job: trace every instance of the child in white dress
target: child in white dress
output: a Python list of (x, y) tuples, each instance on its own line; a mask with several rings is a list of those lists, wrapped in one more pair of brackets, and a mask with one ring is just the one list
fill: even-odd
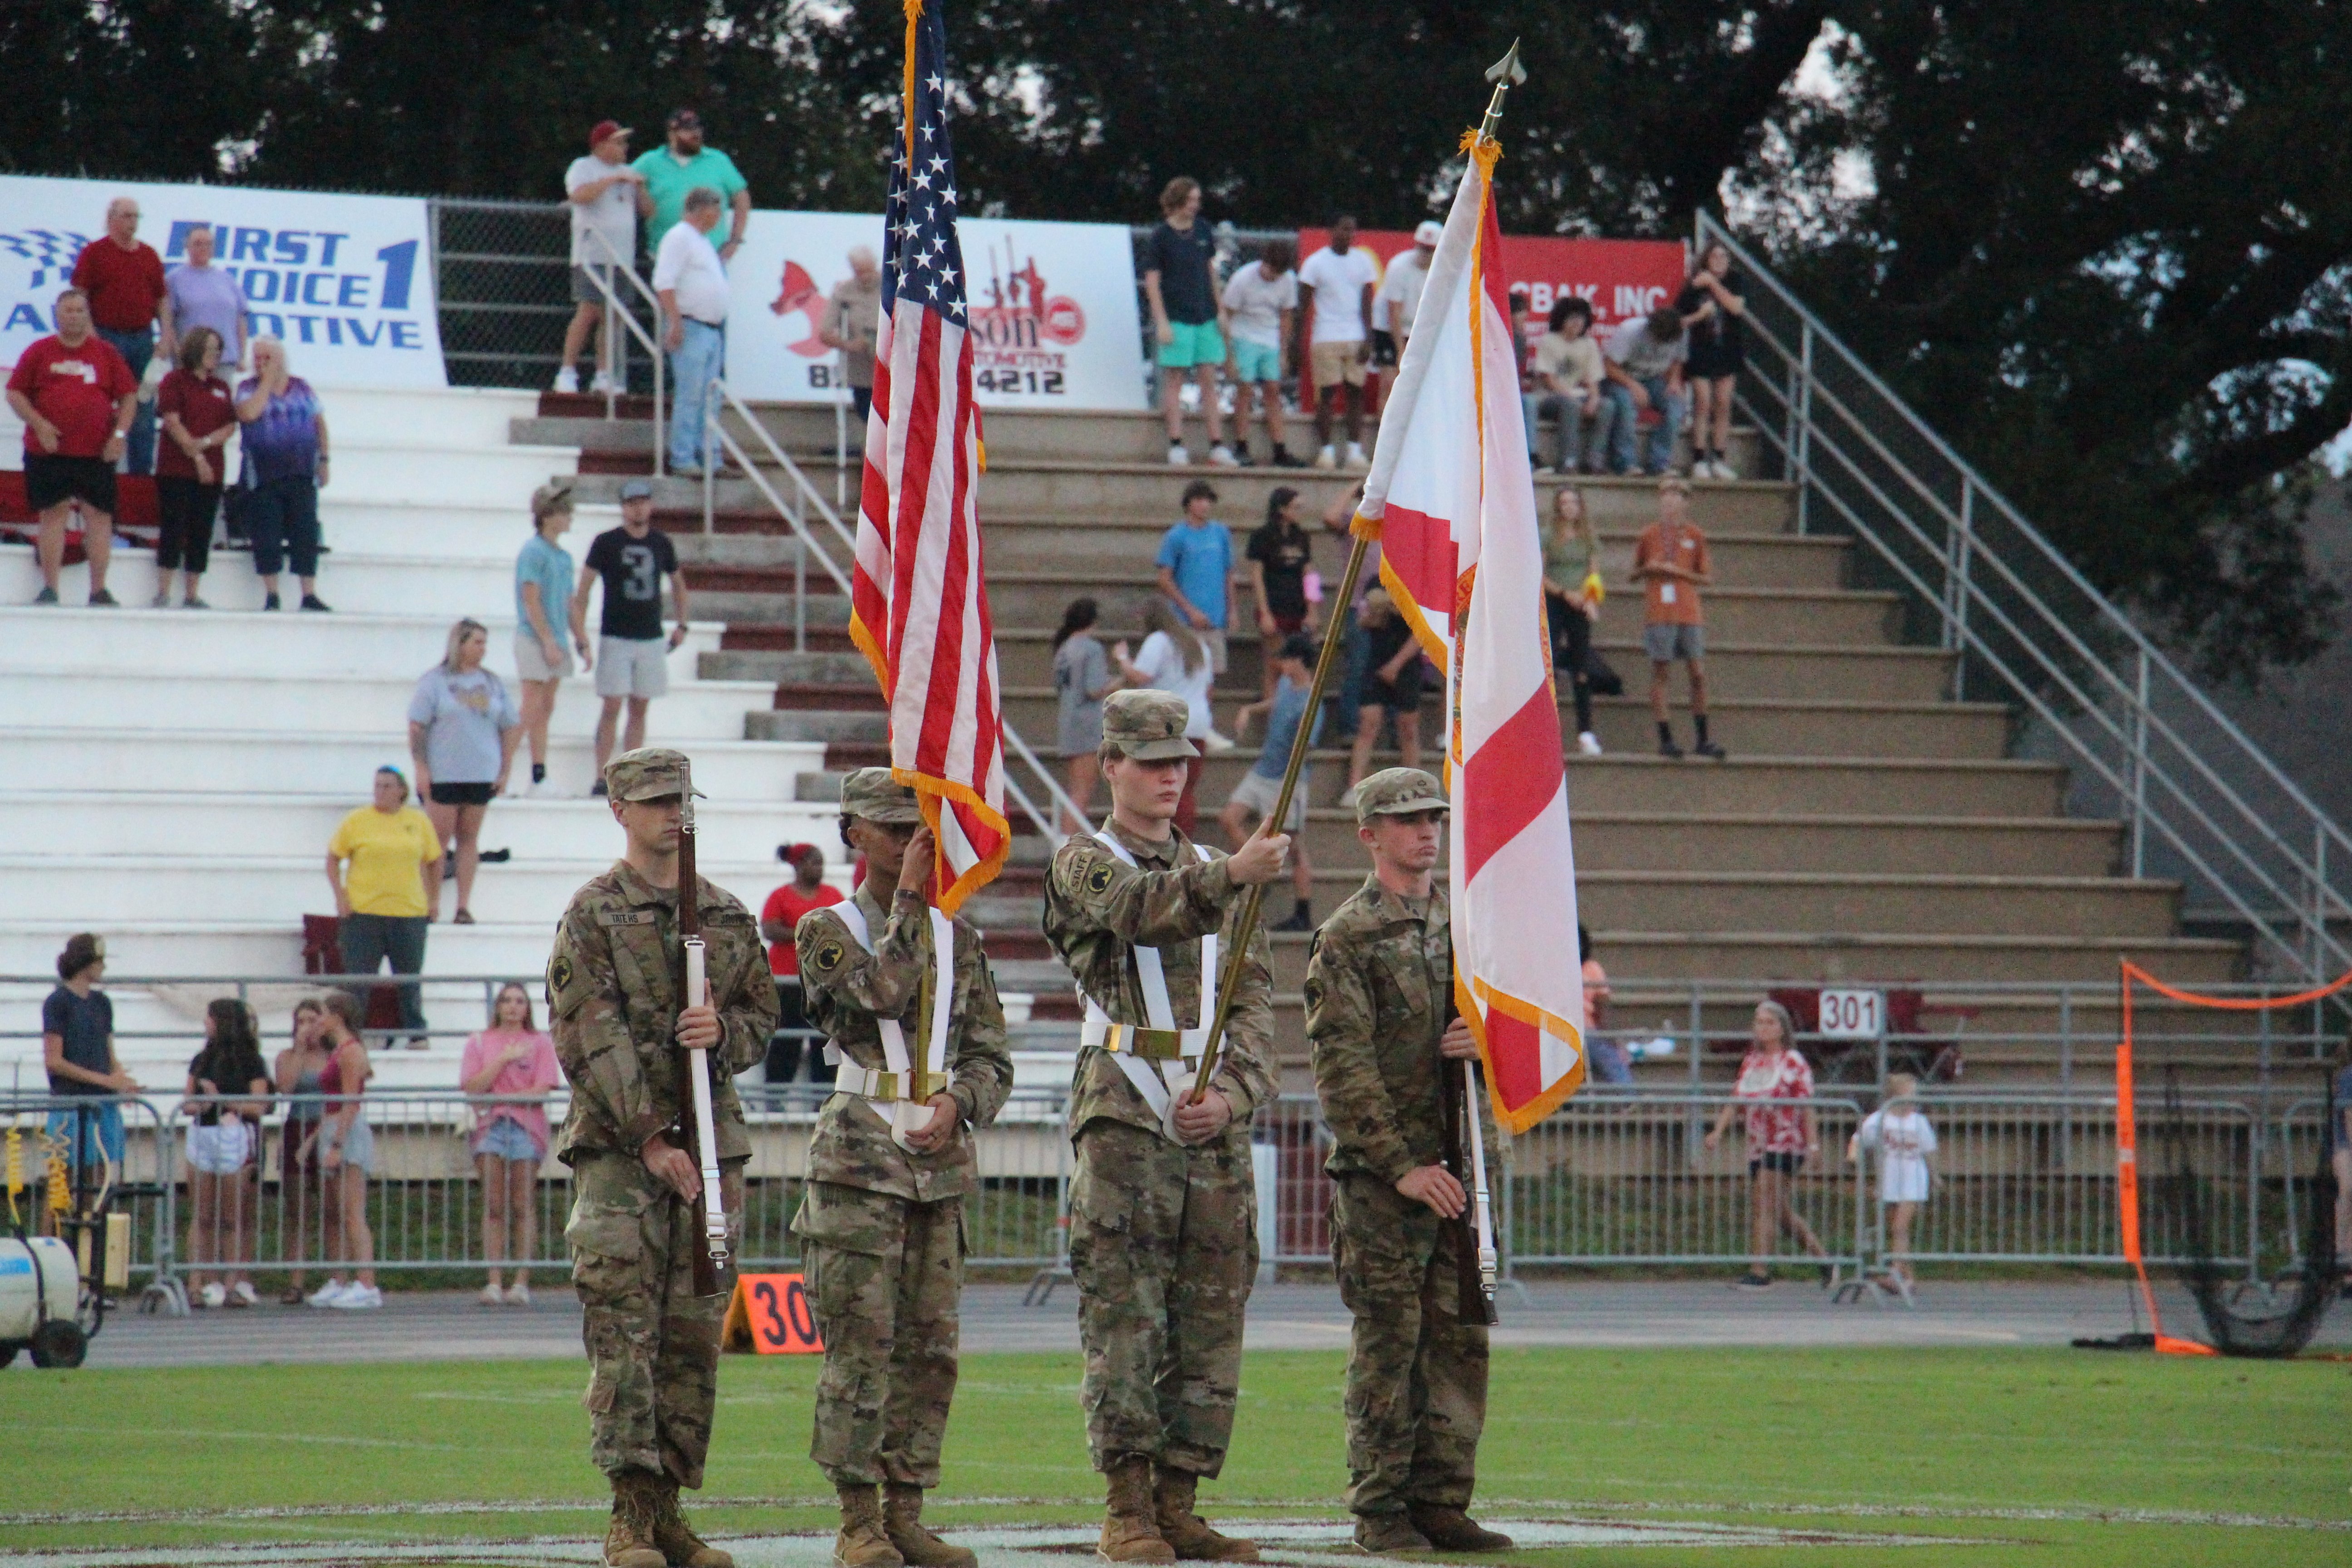
[(1928, 1198), (1932, 1175), (1927, 1159), (1938, 1146), (1934, 1128), (1914, 1101), (1917, 1079), (1909, 1073), (1888, 1075), (1888, 1099), (1864, 1121), (1847, 1146), (1848, 1163), (1857, 1162), (1861, 1149), (1871, 1149), (1877, 1157), (1881, 1202), (1891, 1209), (1890, 1268), (1907, 1293), (1915, 1281), (1908, 1264), (1912, 1224), (1920, 1205)]

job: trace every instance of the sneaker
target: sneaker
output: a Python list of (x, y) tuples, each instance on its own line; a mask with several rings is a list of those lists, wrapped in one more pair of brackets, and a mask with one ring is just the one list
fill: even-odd
[(1239, 467), (1239, 462), (1232, 449), (1223, 443), (1212, 445), (1208, 459), (1211, 465), (1224, 467)]
[(593, 784), (590, 792), (591, 798), (603, 798), (607, 796), (608, 792), (606, 784), (601, 778)]
[(1188, 449), (1181, 442), (1170, 445), (1167, 454), (1167, 461), (1170, 466), (1189, 466), (1192, 460)]
[(1308, 466), (1306, 461), (1285, 449), (1276, 451), (1271, 459), (1272, 466), (1280, 468), (1299, 469)]
[(151, 601), (150, 607), (153, 609), (164, 609), (170, 607), (171, 600), (168, 589), (157, 593)]
[(1681, 760), (1685, 754), (1676, 742), (1670, 737), (1660, 741), (1659, 754), (1663, 757), (1672, 760)]
[(354, 1282), (346, 1292), (330, 1305), (340, 1310), (379, 1310), (383, 1304), (383, 1295), (378, 1288)]
[(274, 612), (281, 609), (281, 604), (279, 595), (274, 593), (266, 595), (263, 608), (264, 612)]
[(1359, 785), (1351, 784), (1343, 793), (1338, 804), (1342, 809), (1351, 809), (1357, 805), (1359, 794)]
[(331, 613), (331, 606), (314, 594), (305, 594), (300, 600), (299, 609), (306, 612)]
[(1257, 466), (1255, 458), (1245, 444), (1233, 448), (1234, 466), (1245, 469)]
[(504, 1304), (505, 1297), (501, 1287), (494, 1283), (486, 1283), (478, 1295), (478, 1304), (488, 1307), (497, 1307)]
[(207, 601), (199, 596), (189, 596), (183, 600), (180, 607), (188, 610), (207, 610), (211, 608)]
[(592, 395), (620, 394), (623, 390), (606, 371), (599, 370), (593, 376), (589, 390)]
[(1696, 744), (1694, 749), (1695, 753), (1699, 756), (1719, 761), (1727, 759), (1727, 753), (1721, 745), (1709, 740)]
[(331, 1280), (306, 1299), (306, 1304), (312, 1309), (324, 1309), (339, 1307), (344, 1296), (352, 1287), (342, 1282)]
[(1577, 738), (1577, 743), (1580, 753), (1589, 756), (1597, 756), (1603, 753), (1602, 744), (1595, 733), (1588, 731), (1580, 732)]
[(1768, 1290), (1772, 1288), (1774, 1282), (1769, 1275), (1760, 1275), (1750, 1272), (1743, 1275), (1732, 1283), (1732, 1289), (1752, 1292)]
[(575, 367), (566, 364), (556, 375), (552, 388), (553, 393), (562, 395), (576, 395), (580, 389)]
[(249, 1308), (259, 1305), (259, 1299), (253, 1285), (248, 1280), (240, 1280), (232, 1287), (229, 1293), (229, 1303), (232, 1307)]
[(1350, 468), (1361, 468), (1369, 467), (1369, 457), (1360, 443), (1350, 442), (1347, 446), (1345, 460), (1346, 466)]
[(1276, 932), (1306, 932), (1315, 929), (1309, 913), (1303, 911), (1295, 911), (1291, 916), (1269, 927), (1270, 931)]
[(1318, 470), (1333, 470), (1339, 466), (1336, 449), (1333, 446), (1326, 445), (1319, 449), (1313, 465)]
[(60, 603), (57, 591), (53, 588), (44, 586), (31, 602), (32, 605), (57, 605)]
[(197, 1301), (203, 1308), (218, 1309), (225, 1305), (226, 1299), (226, 1290), (219, 1282), (210, 1282), (202, 1287)]
[(483, 850), (478, 852), (478, 858), (481, 864), (507, 864), (512, 859), (511, 847), (492, 850)]
[(518, 1281), (508, 1289), (504, 1298), (506, 1304), (515, 1306), (530, 1306), (532, 1295), (527, 1283)]
[(669, 471), (670, 477), (678, 479), (698, 479), (703, 477), (703, 471), (699, 465), (690, 464), (673, 465)]
[(119, 607), (119, 601), (107, 590), (101, 588), (91, 593), (87, 602), (90, 607)]
[(1234, 750), (1237, 742), (1213, 729), (1202, 738), (1202, 747), (1208, 754), (1216, 755)]
[(1712, 463), (1715, 477), (1719, 479), (1728, 481), (1738, 481), (1740, 477), (1738, 471), (1722, 455), (1719, 454), (1713, 458)]

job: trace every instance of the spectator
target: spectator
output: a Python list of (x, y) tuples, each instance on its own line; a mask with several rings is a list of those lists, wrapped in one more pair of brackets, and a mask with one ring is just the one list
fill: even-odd
[(1057, 745), (1065, 759), (1066, 791), (1081, 819), (1063, 822), (1063, 830), (1074, 834), (1092, 831), (1092, 824), (1086, 816), (1099, 768), (1097, 755), (1101, 741), (1103, 699), (1120, 684), (1111, 671), (1105, 649), (1092, 632), (1097, 619), (1097, 605), (1092, 597), (1081, 597), (1070, 603), (1053, 640), (1053, 670), (1058, 702)]
[(829, 299), (825, 316), (818, 333), (821, 342), (842, 353), (842, 373), (849, 391), (856, 428), (850, 436), (851, 450), (862, 450), (864, 429), (870, 409), (880, 308), (880, 274), (877, 255), (869, 246), (854, 246), (846, 255), (852, 275), (837, 284)]
[(1651, 416), (1646, 449), (1640, 455), (1643, 472), (1654, 477), (1666, 474), (1685, 413), (1685, 368), (1688, 346), (1680, 314), (1664, 306), (1641, 319), (1629, 319), (1612, 329), (1604, 345), (1604, 397), (1612, 404), (1609, 467), (1612, 474), (1629, 473), (1636, 461), (1637, 430), (1645, 414)]
[(282, 1305), (300, 1306), (306, 1299), (304, 1261), (309, 1256), (309, 1238), (314, 1230), (320, 1235), (322, 1262), (332, 1255), (324, 1246), (323, 1193), (317, 1159), (316, 1134), (320, 1115), (320, 1078), (331, 1054), (320, 1039), (324, 1009), (319, 1001), (306, 997), (293, 1008), (290, 1043), (275, 1059), (272, 1077), (276, 1093), (285, 1100), (287, 1115), (280, 1139), (280, 1227), (282, 1255), (293, 1264), (288, 1288), (278, 1300)]
[[(1343, 638), (1340, 690), (1333, 705), (1332, 730), (1335, 740), (1349, 743), (1354, 740), (1365, 681), (1368, 677), (1370, 647), (1363, 623), (1366, 596), (1380, 584), (1381, 546), (1377, 539), (1369, 542), (1350, 603), (1339, 608), (1339, 634)], [(1322, 524), (1343, 552), (1353, 552), (1352, 520), (1363, 491), (1359, 481), (1323, 511)]]
[(1605, 969), (1594, 956), (1594, 942), (1589, 930), (1580, 921), (1577, 929), (1583, 991), (1585, 1045), (1593, 1084), (1629, 1088), (1633, 1082), (1630, 1054), (1623, 1043), (1605, 1035), (1608, 1005), (1612, 994)]
[(1382, 730), (1384, 718), (1394, 721), (1402, 767), (1418, 768), (1421, 758), (1419, 723), (1424, 662), (1411, 626), (1384, 588), (1374, 587), (1365, 594), (1360, 619), (1367, 638), (1367, 671), (1350, 762), (1349, 784), (1340, 804), (1352, 808), (1358, 786), (1370, 771), (1370, 753)]
[(1606, 377), (1600, 348), (1589, 334), (1593, 311), (1588, 300), (1574, 295), (1562, 295), (1549, 313), (1547, 334), (1537, 342), (1533, 353), (1534, 391), (1528, 395), (1529, 442), (1535, 442), (1539, 419), (1553, 420), (1548, 467), (1553, 474), (1601, 471), (1617, 407), (1601, 395)]
[(162, 306), (163, 334), (158, 348), (166, 360), (179, 362), (187, 335), (199, 326), (212, 329), (221, 340), (221, 367), (233, 372), (245, 364), (247, 347), (246, 296), (240, 284), (226, 268), (215, 266), (215, 237), (209, 225), (196, 224), (186, 232), (184, 241), (186, 260), (165, 275), (166, 296)]
[(1205, 479), (1189, 482), (1182, 493), (1183, 517), (1164, 534), (1155, 560), (1159, 590), (1207, 647), (1213, 672), (1223, 674), (1228, 661), (1227, 629), (1234, 561), (1229, 528), (1210, 516), (1218, 493)]
[(718, 190), (701, 185), (687, 195), (683, 219), (668, 230), (656, 255), (652, 282), (659, 299), (665, 327), (664, 345), (670, 357), (672, 405), (668, 443), (669, 469), (680, 477), (700, 477), (712, 458), (709, 403), (724, 371), (724, 330), (731, 298), (719, 254), (708, 238), (719, 221), (721, 201)]
[[(247, 1308), (259, 1303), (247, 1269), (236, 1265), (251, 1263), (257, 1228), (257, 1177), (253, 1168), (261, 1121), (270, 1100), (270, 1079), (260, 1058), (257, 1025), (243, 1001), (225, 996), (208, 1003), (205, 1018), (205, 1046), (189, 1063), (185, 1089), (187, 1183), (191, 1205), (188, 1281), (202, 1306)], [(217, 1279), (205, 1279), (205, 1264), (216, 1265)]]
[(1727, 754), (1709, 735), (1705, 664), (1705, 627), (1699, 588), (1711, 583), (1711, 559), (1706, 535), (1688, 520), (1689, 485), (1679, 477), (1666, 476), (1659, 485), (1660, 520), (1649, 526), (1636, 541), (1633, 580), (1645, 589), (1643, 641), (1652, 665), (1651, 708), (1658, 732), (1660, 755), (1677, 760), (1684, 754), (1675, 742), (1667, 712), (1667, 691), (1672, 665), (1680, 658), (1688, 669), (1696, 754), (1721, 761)]
[(1149, 237), (1143, 284), (1158, 348), (1161, 403), (1169, 443), (1168, 462), (1181, 466), (1191, 460), (1183, 441), (1183, 414), (1180, 392), (1188, 374), (1195, 379), (1211, 446), (1209, 458), (1213, 464), (1234, 466), (1236, 457), (1224, 443), (1217, 373), (1226, 357), (1223, 305), (1211, 273), (1216, 242), (1206, 226), (1196, 222), (1202, 197), (1198, 181), (1181, 175), (1168, 182), (1160, 197), (1163, 218)]
[(570, 219), (571, 297), (576, 308), (566, 331), (553, 390), (560, 395), (579, 392), (576, 363), (593, 335), (601, 350), (589, 388), (593, 395), (623, 391), (611, 375), (612, 357), (618, 345), (605, 292), (618, 267), (635, 265), (637, 220), (655, 210), (645, 173), (628, 163), (630, 130), (609, 119), (599, 121), (590, 132), (590, 153), (569, 164), (564, 180)]
[(666, 145), (646, 151), (632, 165), (644, 178), (644, 188), (652, 202), (645, 243), (656, 253), (672, 227), (680, 222), (690, 194), (698, 188), (709, 188), (733, 207), (730, 238), (717, 248), (721, 261), (731, 260), (743, 240), (752, 209), (747, 182), (727, 153), (704, 146), (704, 129), (695, 110), (682, 108), (673, 110), (666, 121)]
[(321, 1175), (330, 1261), (344, 1266), (332, 1268), (327, 1284), (305, 1300), (313, 1308), (374, 1310), (383, 1305), (373, 1268), (373, 1237), (366, 1212), (367, 1181), (373, 1163), (373, 1132), (362, 1113), (362, 1099), (372, 1068), (361, 1034), (362, 1006), (354, 994), (338, 990), (326, 994), (320, 1035), (331, 1056), (320, 1075), (321, 1119), (314, 1137), (315, 1155)]
[(223, 359), (222, 338), (211, 325), (194, 325), (181, 332), (176, 367), (164, 377), (156, 398), (164, 437), (155, 466), (161, 526), (156, 555), (158, 584), (152, 607), (165, 608), (170, 601), (170, 577), (175, 570), (183, 574), (182, 608), (209, 608), (199, 595), (199, 580), (206, 569), (212, 534), (223, 489), (226, 445), (237, 430), (234, 395), (227, 383), (216, 374)]
[(289, 556), (301, 587), (300, 609), (324, 613), (331, 608), (316, 595), (320, 531), (317, 495), (330, 479), (329, 430), (320, 405), (308, 383), (289, 374), (283, 343), (266, 334), (251, 341), (254, 374), (237, 386), (236, 414), (243, 426), (242, 520), (252, 543), (255, 568), (265, 584), (265, 610), (279, 610), (278, 574)]
[[(436, 901), (443, 844), (425, 815), (408, 805), (409, 785), (400, 771), (386, 764), (374, 773), (372, 806), (354, 809), (341, 822), (327, 848), (326, 871), (338, 911), (338, 947), (347, 973), (374, 975), (388, 959), (394, 975), (421, 973), (429, 922)], [(398, 987), (402, 1027), (421, 1044), (426, 1028), (418, 985)], [(427, 896), (427, 867), (434, 896)]]
[(1407, 348), (1435, 248), (1443, 237), (1443, 226), (1435, 221), (1423, 221), (1413, 230), (1413, 245), (1390, 261), (1376, 293), (1376, 304), (1386, 302), (1388, 327), (1400, 359)]
[(1290, 241), (1276, 239), (1265, 242), (1256, 261), (1236, 268), (1221, 294), (1230, 332), (1228, 375), (1255, 400), (1254, 408), (1245, 414), (1237, 404), (1237, 432), (1233, 452), (1237, 464), (1250, 463), (1247, 436), (1250, 419), (1262, 414), (1271, 446), (1271, 465), (1279, 468), (1302, 468), (1305, 464), (1287, 451), (1284, 439), (1282, 392), (1284, 345), (1293, 341), (1298, 300), (1297, 276), (1291, 268), (1296, 248)]
[(516, 565), (517, 627), (514, 652), (522, 694), (520, 720), (528, 739), (530, 759), (530, 795), (542, 798), (559, 793), (547, 778), (547, 762), (550, 723), (562, 680), (572, 673), (572, 643), (575, 638), (585, 652), (584, 607), (574, 601), (575, 570), (573, 560), (558, 542), (573, 521), (573, 499), (569, 480), (559, 480), (541, 488), (532, 498), (533, 536), (522, 548)]
[(56, 963), (60, 983), (45, 1001), (42, 1011), (44, 1061), (50, 1096), (93, 1102), (53, 1110), (44, 1129), (50, 1138), (67, 1141), (68, 1163), (76, 1172), (104, 1163), (120, 1167), (125, 1151), (121, 1113), (111, 1097), (139, 1093), (140, 1082), (122, 1070), (115, 1050), (110, 998), (95, 988), (105, 972), (104, 939), (91, 932), (70, 937)]
[[(460, 1066), (461, 1087), (468, 1096), (519, 1097), (478, 1107), (471, 1147), (483, 1193), (482, 1246), (490, 1267), (479, 1300), (483, 1305), (530, 1305), (528, 1261), (533, 1254), (537, 1178), (551, 1140), (544, 1098), (564, 1082), (550, 1036), (537, 1029), (530, 994), (521, 984), (510, 982), (501, 986), (493, 1003), (492, 1026), (467, 1038)], [(515, 1260), (512, 1287), (501, 1290), (501, 1257)]]
[(2352, 1301), (2352, 1037), (2338, 1041), (2336, 1049), (2336, 1068), (2327, 1105), (2326, 1143), (2336, 1185), (2336, 1257), (2342, 1276), (2339, 1296)]
[(1685, 367), (1693, 409), (1691, 476), (1695, 478), (1738, 479), (1738, 472), (1727, 463), (1727, 445), (1734, 386), (1744, 360), (1745, 279), (1733, 271), (1729, 247), (1717, 240), (1704, 250), (1699, 266), (1675, 302), (1688, 338)]
[[(135, 384), (142, 382), (156, 350), (159, 312), (166, 337), (170, 332), (166, 279), (161, 259), (151, 247), (136, 238), (141, 215), (137, 201), (127, 196), (115, 198), (107, 205), (105, 235), (85, 246), (77, 258), (70, 282), (87, 294), (96, 333), (121, 354)], [(142, 476), (152, 473), (155, 447), (155, 416), (152, 407), (139, 406), (128, 434), (126, 473)]]
[(1271, 650), (1279, 647), (1284, 637), (1307, 630), (1310, 613), (1306, 580), (1312, 563), (1311, 540), (1298, 521), (1299, 492), (1288, 487), (1277, 487), (1269, 493), (1265, 521), (1250, 537), (1246, 549), (1262, 648), (1270, 654), (1264, 660), (1264, 700), (1270, 704), (1277, 679)]
[[(1788, 1187), (1809, 1156), (1818, 1152), (1819, 1141), (1813, 1109), (1771, 1102), (1811, 1100), (1815, 1087), (1809, 1065), (1795, 1046), (1795, 1028), (1790, 1015), (1780, 1004), (1768, 1000), (1757, 1006), (1752, 1024), (1752, 1045), (1743, 1058), (1732, 1101), (1726, 1104), (1703, 1141), (1709, 1151), (1717, 1147), (1741, 1101), (1754, 1102), (1746, 1112), (1746, 1145), (1751, 1187), (1751, 1268), (1736, 1284), (1742, 1289), (1765, 1289), (1773, 1284), (1769, 1261), (1780, 1231), (1795, 1237), (1811, 1257), (1826, 1258), (1825, 1248), (1794, 1207)], [(1826, 1262), (1821, 1267), (1824, 1284), (1831, 1282), (1834, 1272)]]
[(1846, 1160), (1857, 1163), (1861, 1149), (1874, 1151), (1879, 1168), (1881, 1205), (1890, 1222), (1888, 1269), (1906, 1295), (1916, 1282), (1909, 1263), (1913, 1224), (1918, 1210), (1930, 1195), (1930, 1169), (1927, 1159), (1938, 1147), (1934, 1127), (1916, 1105), (1917, 1079), (1908, 1072), (1888, 1074), (1886, 1101), (1868, 1115), (1848, 1142)]
[(1346, 464), (1352, 468), (1370, 466), (1360, 443), (1372, 304), (1380, 267), (1370, 252), (1354, 245), (1358, 226), (1353, 216), (1342, 215), (1331, 224), (1329, 245), (1308, 258), (1299, 269), (1298, 281), (1308, 317), (1307, 343), (1298, 355), (1310, 393), (1319, 449), (1314, 466), (1327, 470), (1339, 466), (1332, 437), (1328, 392), (1345, 406)]
[[(1307, 636), (1294, 632), (1276, 645), (1268, 665), (1277, 682), (1265, 706), (1268, 716), (1265, 741), (1255, 763), (1233, 790), (1219, 820), (1234, 849), (1238, 851), (1248, 838), (1252, 819), (1269, 817), (1279, 802), (1281, 784), (1310, 699), (1317, 647)], [(1291, 871), (1296, 902), (1292, 916), (1268, 928), (1276, 931), (1312, 931), (1312, 873), (1305, 835), (1310, 770), (1302, 767), (1285, 823), (1279, 830), (1290, 836)], [(1307, 739), (1310, 748), (1320, 734), (1320, 715)]]
[(37, 557), (45, 584), (32, 603), (37, 605), (58, 605), (68, 515), (79, 504), (90, 575), (89, 605), (112, 608), (118, 603), (105, 586), (116, 500), (115, 468), (137, 409), (139, 383), (118, 351), (92, 330), (88, 297), (78, 288), (60, 292), (55, 303), (57, 333), (31, 343), (19, 356), (7, 383), (7, 405), (25, 426), (24, 468), (27, 503), (38, 518)]
[(801, 843), (778, 847), (778, 858), (793, 869), (793, 879), (772, 890), (761, 912), (761, 935), (770, 945), (770, 961), (779, 999), (779, 1020), (771, 1040), (764, 1075), (767, 1083), (788, 1083), (796, 1079), (804, 1054), (809, 1061), (812, 1082), (832, 1083), (836, 1071), (814, 1047), (822, 1042), (822, 1033), (814, 1031), (806, 1014), (794, 934), (799, 919), (814, 910), (842, 903), (842, 891), (824, 881), (825, 858), (815, 844)]
[[(1127, 687), (1146, 687), (1169, 691), (1184, 699), (1188, 709), (1187, 739), (1204, 745), (1213, 734), (1209, 695), (1214, 673), (1209, 649), (1167, 599), (1154, 598), (1147, 604), (1143, 621), (1147, 635), (1131, 661), (1124, 640), (1115, 645), (1111, 653)], [(1174, 821), (1190, 837), (1197, 818), (1197, 784), (1205, 762), (1197, 752), (1187, 760), (1187, 776)]]
[[(667, 657), (685, 641), (688, 625), (688, 600), (675, 546), (653, 523), (652, 486), (645, 479), (632, 479), (620, 488), (622, 524), (599, 535), (592, 543), (573, 599), (572, 624), (583, 628), (580, 652), (583, 668), (592, 665), (584, 631), (587, 600), (600, 580), (604, 587), (593, 666), (603, 706), (593, 742), (594, 796), (605, 795), (603, 769), (613, 752), (624, 703), (627, 710), (624, 750), (635, 751), (644, 744), (649, 702), (667, 692)], [(660, 616), (660, 582), (666, 574), (671, 581), (677, 625), (665, 642)]]
[(1549, 526), (1542, 541), (1543, 583), (1555, 668), (1569, 674), (1575, 710), (1578, 745), (1582, 755), (1600, 755), (1603, 749), (1593, 729), (1592, 691), (1590, 671), (1593, 628), (1602, 595), (1599, 540), (1580, 490), (1566, 485), (1553, 493)]
[[(451, 628), (443, 661), (420, 676), (407, 712), (410, 750), (436, 841), (446, 848), (453, 844), (457, 898), (453, 924), (475, 924), (469, 903), (480, 857), (479, 830), (489, 802), (506, 790), (520, 731), (520, 717), (500, 678), (483, 667), (488, 630), (478, 622), (463, 618)], [(438, 918), (440, 860), (428, 877), (428, 918)]]

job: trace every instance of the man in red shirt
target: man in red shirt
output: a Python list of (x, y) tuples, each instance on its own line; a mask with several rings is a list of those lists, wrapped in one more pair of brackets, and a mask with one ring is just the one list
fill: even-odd
[(120, 353), (94, 332), (87, 296), (78, 288), (60, 292), (54, 308), (58, 331), (30, 345), (20, 357), (7, 382), (6, 403), (25, 426), (25, 474), (29, 503), (38, 516), (37, 556), (45, 584), (34, 604), (56, 605), (68, 513), (78, 500), (82, 508), (90, 574), (89, 605), (112, 607), (117, 602), (105, 587), (116, 491), (114, 463), (124, 451), (126, 432), (137, 409), (138, 383)]
[[(765, 1081), (786, 1084), (796, 1079), (804, 1047), (823, 1038), (806, 1021), (794, 934), (798, 921), (808, 912), (844, 902), (842, 891), (824, 882), (825, 858), (814, 843), (780, 846), (777, 858), (793, 868), (793, 880), (772, 890), (761, 912), (761, 934), (771, 945), (771, 967), (778, 990), (781, 1013), (765, 1067)], [(818, 1055), (810, 1061), (812, 1082), (832, 1083), (835, 1070)]]
[[(71, 282), (89, 295), (89, 308), (98, 333), (121, 355), (135, 382), (144, 377), (156, 346), (155, 325), (167, 291), (164, 270), (156, 251), (136, 238), (141, 214), (135, 199), (117, 196), (108, 206), (105, 235), (84, 247), (77, 260)], [(139, 476), (152, 473), (155, 452), (155, 416), (152, 405), (142, 405), (129, 435), (127, 472)]]

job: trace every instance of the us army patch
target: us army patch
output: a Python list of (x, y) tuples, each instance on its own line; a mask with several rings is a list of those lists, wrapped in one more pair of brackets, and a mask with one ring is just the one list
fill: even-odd
[(633, 910), (600, 912), (596, 917), (599, 926), (606, 929), (627, 926), (650, 925), (656, 923), (659, 912), (653, 910)]
[(1099, 863), (1092, 869), (1086, 879), (1086, 890), (1091, 894), (1100, 894), (1108, 889), (1112, 879), (1112, 868), (1107, 863)]
[(811, 961), (813, 967), (821, 973), (829, 973), (839, 966), (845, 955), (845, 950), (840, 942), (828, 941), (815, 952)]
[(551, 960), (548, 973), (549, 1002), (552, 1005), (555, 994), (567, 989), (571, 983), (573, 972), (569, 955), (558, 952)]

